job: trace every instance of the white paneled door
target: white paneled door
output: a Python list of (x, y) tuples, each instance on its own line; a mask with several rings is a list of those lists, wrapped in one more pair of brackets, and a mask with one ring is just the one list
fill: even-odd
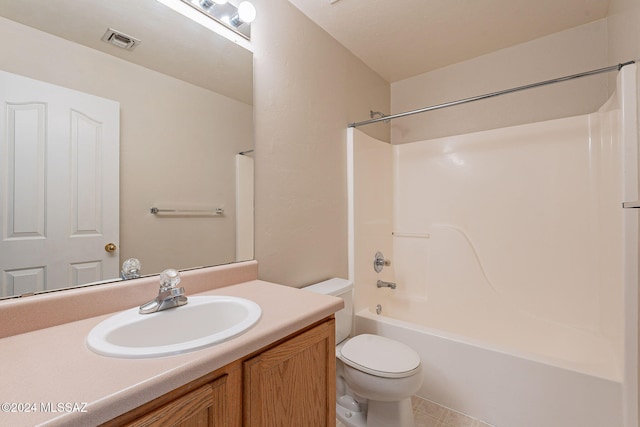
[(0, 267), (0, 296), (16, 295), (78, 285), (119, 276), (118, 248), (119, 236), (119, 106), (117, 102), (20, 76), (0, 71), (0, 103), (3, 109), (0, 124)]

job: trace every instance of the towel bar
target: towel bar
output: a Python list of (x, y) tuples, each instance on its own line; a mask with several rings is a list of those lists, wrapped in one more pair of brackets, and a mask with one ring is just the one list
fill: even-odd
[(221, 208), (217, 208), (214, 210), (200, 210), (178, 209), (162, 209), (155, 207), (150, 207), (150, 213), (156, 215), (161, 213), (184, 214), (189, 214), (212, 215), (223, 215), (225, 210)]

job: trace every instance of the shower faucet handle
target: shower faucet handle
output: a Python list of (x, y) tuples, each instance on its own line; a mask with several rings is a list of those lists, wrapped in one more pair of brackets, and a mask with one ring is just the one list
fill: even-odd
[(389, 266), (391, 265), (391, 261), (384, 258), (384, 255), (379, 251), (375, 253), (374, 264), (374, 270), (378, 273), (379, 273), (383, 270), (384, 266)]

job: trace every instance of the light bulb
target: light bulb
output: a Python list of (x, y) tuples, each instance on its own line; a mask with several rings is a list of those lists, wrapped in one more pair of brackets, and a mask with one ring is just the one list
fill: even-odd
[(254, 21), (256, 17), (256, 10), (254, 6), (248, 1), (242, 1), (238, 6), (238, 16), (241, 21), (245, 23), (250, 23)]
[(226, 4), (229, 0), (200, 0), (199, 5), (204, 9), (208, 11), (217, 4), (218, 5), (222, 5)]

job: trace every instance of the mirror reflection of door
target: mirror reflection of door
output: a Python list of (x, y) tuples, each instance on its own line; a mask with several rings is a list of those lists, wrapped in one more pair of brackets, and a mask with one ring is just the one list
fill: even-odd
[(0, 102), (3, 108), (0, 123), (0, 266), (1, 275), (0, 297), (79, 285), (118, 276), (119, 266), (119, 103), (91, 95), (9, 73), (0, 71)]

